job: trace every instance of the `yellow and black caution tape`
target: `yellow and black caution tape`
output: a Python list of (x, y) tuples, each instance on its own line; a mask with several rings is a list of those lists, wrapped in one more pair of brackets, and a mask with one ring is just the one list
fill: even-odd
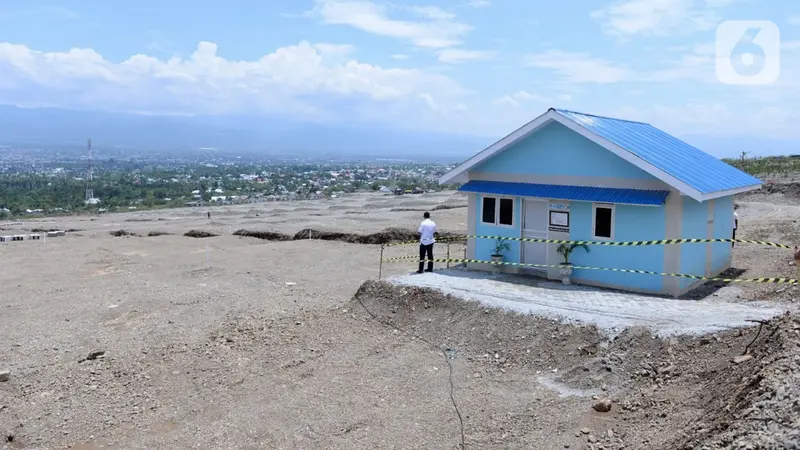
[[(766, 241), (742, 239), (722, 238), (692, 238), (653, 240), (631, 241), (602, 241), (580, 240), (569, 240), (533, 238), (493, 236), (477, 235), (465, 235), (459, 237), (458, 240), (452, 238), (437, 243), (449, 243), (464, 244), (464, 241), (469, 238), (482, 239), (488, 239), (526, 242), (533, 243), (589, 245), (604, 246), (641, 246), (664, 245), (682, 244), (691, 243), (737, 243), (761, 245), (789, 249), (794, 249), (789, 245)], [(396, 243), (385, 244), (385, 246), (395, 246), (419, 244), (419, 241), (408, 241)]]
[[(575, 265), (570, 265), (572, 269), (598, 270), (607, 271), (651, 275), (666, 276), (711, 281), (717, 281), (735, 283), (749, 282), (758, 283), (789, 284), (796, 285), (800, 284), (800, 280), (791, 278), (762, 277), (756, 278), (733, 278), (709, 277), (687, 274), (671, 273), (632, 269), (608, 268)], [(503, 265), (525, 267), (548, 268), (563, 268), (563, 265), (502, 262), (472, 259), (453, 259), (442, 258), (438, 259), (434, 259), (433, 262), (448, 263), (471, 263), (495, 265)], [(399, 257), (383, 259), (383, 262), (396, 262), (412, 260), (419, 262), (419, 257)]]

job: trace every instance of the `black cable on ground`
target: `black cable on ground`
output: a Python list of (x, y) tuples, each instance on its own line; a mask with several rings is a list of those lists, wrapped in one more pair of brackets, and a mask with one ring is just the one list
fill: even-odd
[(357, 297), (358, 302), (369, 315), (378, 322), (387, 327), (401, 332), (405, 334), (410, 335), (434, 348), (441, 350), (449, 369), (450, 399), (459, 421), (461, 438), (460, 449), (465, 450), (466, 448), (466, 443), (463, 419), (453, 393), (455, 389), (453, 379), (453, 366), (449, 359), (447, 352), (447, 349), (443, 349), (440, 347), (414, 333), (410, 333), (396, 326), (388, 321), (382, 320), (368, 309), (361, 299)]

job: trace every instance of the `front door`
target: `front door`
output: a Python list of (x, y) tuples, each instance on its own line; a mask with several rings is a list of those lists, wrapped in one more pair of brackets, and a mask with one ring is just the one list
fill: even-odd
[[(548, 235), (548, 219), (549, 203), (547, 200), (531, 199), (524, 199), (522, 233), (522, 238), (528, 238), (547, 239)], [(522, 262), (526, 264), (547, 264), (547, 253), (548, 245), (544, 243), (540, 243), (522, 242)], [(532, 270), (545, 272), (547, 268), (541, 267), (522, 267), (527, 270)]]

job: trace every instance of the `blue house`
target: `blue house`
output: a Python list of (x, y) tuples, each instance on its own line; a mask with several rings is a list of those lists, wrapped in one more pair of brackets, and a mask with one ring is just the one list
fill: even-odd
[[(648, 124), (551, 108), (543, 114), (459, 165), (440, 179), (439, 183), (464, 183), (460, 190), (468, 195), (468, 235), (603, 241), (629, 241), (683, 238), (730, 238), (732, 234), (734, 195), (761, 188), (763, 182)], [(731, 266), (731, 243), (692, 243), (644, 246), (591, 246), (589, 253), (577, 248), (570, 259), (577, 266), (635, 269), (659, 272), (714, 276)], [(571, 278), (578, 283), (645, 293), (679, 296), (703, 282), (685, 278), (575, 268)], [(509, 241), (510, 249), (503, 254), (507, 263), (556, 265), (563, 261), (556, 244)], [(495, 240), (470, 238), (467, 253), (468, 259), (489, 260), (495, 246)], [(532, 269), (509, 265), (504, 270), (537, 274), (552, 279), (559, 279), (558, 268)], [(470, 265), (477, 269), (492, 267), (484, 264)]]

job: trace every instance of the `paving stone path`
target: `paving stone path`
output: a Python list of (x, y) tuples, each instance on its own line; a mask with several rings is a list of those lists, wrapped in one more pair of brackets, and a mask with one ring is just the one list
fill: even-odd
[(781, 314), (786, 311), (772, 304), (758, 302), (736, 303), (720, 299), (690, 300), (669, 299), (603, 290), (582, 286), (564, 286), (559, 283), (546, 281), (534, 282), (520, 276), (476, 272), (459, 269), (446, 269), (431, 273), (396, 276), (386, 279), (391, 283), (431, 288), (469, 300), (477, 301), (486, 306), (496, 307), (571, 323), (595, 324), (605, 332), (614, 335), (631, 326), (646, 326), (659, 336), (684, 334), (697, 335), (743, 326), (753, 326), (748, 320), (765, 320)]

